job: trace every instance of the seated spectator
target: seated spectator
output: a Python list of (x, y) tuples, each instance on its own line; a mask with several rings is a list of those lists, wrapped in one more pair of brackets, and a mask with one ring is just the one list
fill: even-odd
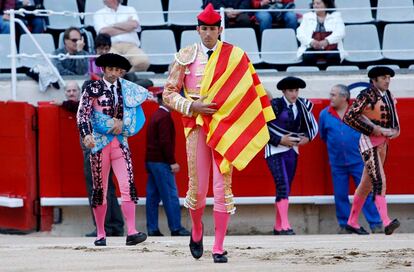
[[(263, 30), (272, 28), (272, 22), (283, 23), (286, 28), (291, 28), (296, 30), (298, 23), (296, 13), (292, 11), (281, 12), (279, 11), (275, 12), (267, 11), (260, 11), (255, 13), (255, 16), (259, 24), (261, 33)], [(256, 9), (265, 9), (269, 10), (274, 9), (283, 9), (287, 10), (295, 8), (294, 0), (252, 0), (252, 7)]]
[[(297, 57), (302, 57), (305, 65), (317, 65), (322, 66), (339, 64), (344, 58), (346, 54), (344, 50), (342, 41), (345, 35), (345, 26), (340, 13), (332, 10), (326, 11), (327, 8), (331, 9), (335, 7), (333, 0), (313, 0), (312, 5), (315, 10), (304, 14), (302, 21), (297, 30), (297, 38), (301, 44), (298, 50)], [(328, 53), (313, 53), (315, 52), (326, 51), (331, 51)]]
[[(31, 33), (43, 33), (45, 29), (45, 17), (40, 16), (36, 16), (32, 14), (25, 14), (25, 16), (23, 17), (18, 17), (28, 26)], [(42, 2), (44, 1), (40, 0), (16, 0), (15, 3), (16, 4), (15, 9), (19, 9), (22, 8), (31, 11), (38, 9), (44, 9)]]
[[(111, 48), (111, 37), (107, 34), (98, 34), (95, 40), (95, 53), (98, 55), (102, 55), (110, 52)], [(139, 78), (135, 75), (135, 72), (129, 72), (122, 76), (122, 77), (146, 88), (153, 86), (153, 82), (149, 79)], [(89, 73), (92, 80), (96, 80), (100, 79), (100, 76), (103, 72), (101, 68), (96, 66), (95, 62), (95, 58), (91, 58), (89, 62)]]
[[(94, 42), (95, 47), (95, 51), (96, 55), (102, 55), (110, 52), (111, 46), (111, 37), (107, 34), (98, 34), (95, 39), (95, 44)], [(89, 73), (92, 77), (92, 75), (97, 75), (102, 74), (102, 70), (101, 68), (96, 66), (95, 62), (95, 58), (90, 58), (89, 61)]]
[(214, 9), (218, 10), (222, 7), (226, 9), (225, 16), (225, 27), (252, 27), (250, 16), (247, 12), (235, 11), (238, 9), (251, 9), (250, 0), (203, 0), (203, 10), (209, 3), (213, 3)]
[(128, 56), (127, 59), (131, 62), (132, 66), (131, 71), (146, 71), (149, 66), (149, 61), (148, 57), (140, 47), (140, 42), (137, 34), (141, 29), (138, 16), (135, 9), (136, 8), (120, 5), (121, 0), (104, 0), (105, 7), (97, 11), (94, 17), (94, 27), (97, 34), (107, 34), (111, 37), (112, 45), (111, 52), (122, 55), (137, 55), (135, 56)]
[[(64, 40), (64, 47), (59, 49), (55, 50), (53, 54), (58, 55), (58, 54), (81, 55), (88, 55), (88, 53), (83, 49), (85, 45), (84, 41), (79, 30), (75, 27), (71, 27), (66, 29), (63, 36)], [(56, 67), (61, 75), (85, 75), (88, 71), (88, 60), (85, 56), (85, 58), (69, 58), (61, 60), (59, 59), (53, 59), (53, 63)]]
[(4, 11), (6, 11), (10, 9), (13, 9), (15, 5), (14, 0), (0, 0), (0, 34), (9, 34), (10, 32), (10, 30), (9, 15), (4, 13)]

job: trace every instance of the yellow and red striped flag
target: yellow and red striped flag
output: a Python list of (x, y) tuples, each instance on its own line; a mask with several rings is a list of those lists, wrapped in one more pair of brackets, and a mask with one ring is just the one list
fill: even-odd
[(202, 126), (207, 136), (207, 145), (215, 150), (215, 159), (219, 166), (221, 173), (226, 173), (230, 171), (230, 164), (240, 170), (244, 169), (262, 148), (268, 143), (269, 135), (266, 123), (275, 117), (266, 93), (253, 67), (246, 54), (238, 47), (219, 41), (217, 48), (211, 56), (205, 68), (204, 77), (201, 83), (201, 95), (206, 97), (204, 103), (217, 103), (217, 112), (211, 116), (198, 115), (195, 121), (187, 120), (187, 130), (196, 124)]

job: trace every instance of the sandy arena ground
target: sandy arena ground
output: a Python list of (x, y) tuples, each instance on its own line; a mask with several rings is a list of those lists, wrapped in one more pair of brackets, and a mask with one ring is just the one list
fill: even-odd
[(396, 234), (388, 236), (378, 234), (366, 236), (348, 235), (299, 235), (291, 237), (269, 236), (227, 236), (225, 244), (229, 254), (229, 264), (216, 264), (212, 262), (211, 251), (213, 237), (209, 236), (204, 238), (205, 248), (204, 256), (198, 262), (191, 257), (188, 247), (189, 237), (151, 237), (143, 243), (132, 247), (124, 246), (125, 238), (119, 237), (111, 237), (107, 239), (108, 247), (97, 248), (93, 246), (93, 238), (73, 237), (52, 237), (47, 234), (38, 233), (24, 236), (8, 235), (0, 235), (0, 271), (145, 271), (277, 271), (383, 271), (414, 271), (414, 234)]

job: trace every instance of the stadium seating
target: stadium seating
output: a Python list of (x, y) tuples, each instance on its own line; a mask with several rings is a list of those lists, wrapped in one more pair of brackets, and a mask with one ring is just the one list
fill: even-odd
[[(262, 44), (261, 49), (262, 55), (262, 59), (265, 63), (274, 64), (294, 64), (302, 62), (297, 58), (298, 45), (296, 38), (295, 31), (291, 29), (265, 29), (262, 34)], [(292, 53), (285, 53), (290, 52)]]
[(317, 72), (321, 70), (316, 66), (289, 66), (286, 70), (286, 72)]
[[(378, 21), (391, 22), (405, 22), (414, 21), (414, 6), (412, 0), (378, 0), (378, 8), (376, 17)], [(391, 8), (395, 6), (397, 8)]]
[(0, 69), (10, 69), (11, 67), (11, 59), (7, 57), (10, 53), (11, 54), (10, 34), (0, 34), (0, 53), (1, 51), (0, 58)]
[[(53, 38), (52, 34), (45, 33), (43, 34), (32, 34), (43, 50), (47, 54), (51, 54), (55, 49)], [(28, 34), (23, 34), (20, 38), (19, 53), (34, 54), (39, 54), (39, 51), (31, 39)], [(19, 62), (20, 62), (21, 66), (29, 67), (30, 68), (38, 64), (47, 65), (46, 61), (43, 58), (43, 56), (39, 56), (38, 58), (20, 58)]]
[[(85, 3), (85, 13), (90, 12), (95, 12), (101, 9), (105, 6), (102, 0), (86, 0)], [(85, 15), (84, 21), (84, 25), (87, 26), (93, 26), (94, 24), (93, 19), (93, 15)]]
[[(384, 29), (383, 42), (383, 54), (385, 58), (392, 60), (414, 60), (414, 24), (387, 24)], [(386, 51), (389, 50), (403, 50), (399, 52)], [(412, 50), (410, 51), (403, 51), (405, 50)]]
[(328, 66), (326, 69), (326, 71), (358, 71), (359, 69), (359, 67), (358, 66), (346, 65), (336, 65), (338, 66), (332, 65), (334, 66)]
[(200, 41), (200, 39), (199, 35), (196, 30), (186, 30), (181, 33), (180, 49), (181, 48), (183, 48), (191, 44), (193, 44)]
[[(163, 13), (161, 2), (160, 0), (128, 0), (128, 6), (131, 6), (135, 8), (139, 17), (141, 26), (162, 26), (166, 24)], [(144, 12), (151, 12), (149, 13), (142, 13)]]
[[(57, 29), (62, 30), (72, 26), (80, 28), (82, 26), (80, 20), (79, 16), (68, 16), (56, 15), (52, 15), (48, 17), (49, 23), (47, 27), (50, 29)], [(67, 11), (78, 12), (78, 9), (76, 0), (69, 0), (59, 1), (59, 5), (55, 0), (44, 0), (44, 7), (51, 10), (56, 11)]]
[(148, 54), (168, 54), (170, 55), (156, 56), (149, 56), (151, 66), (152, 65), (169, 65), (174, 59), (174, 55), (177, 51), (174, 35), (172, 30), (144, 30), (141, 35), (141, 46), (144, 51)]
[[(345, 60), (356, 63), (361, 62), (366, 62), (382, 60), (383, 57), (380, 51), (380, 45), (379, 41), (378, 32), (376, 26), (371, 24), (365, 25), (346, 25), (345, 29), (346, 35), (344, 39), (344, 49), (349, 51), (348, 54), (345, 58)], [(353, 50), (367, 50), (362, 52), (350, 52)], [(370, 50), (378, 50), (374, 52), (367, 52)]]
[[(201, 11), (202, 1), (200, 0), (169, 0), (168, 17), (168, 24), (173, 25), (189, 26), (193, 26), (197, 25), (197, 21), (196, 16)], [(176, 11), (196, 11), (194, 12), (185, 12), (181, 13)]]
[(230, 28), (225, 31), (225, 40), (232, 44), (236, 45), (245, 51), (253, 64), (257, 64), (263, 62), (260, 58), (256, 35), (252, 28)]
[(335, 2), (337, 9), (346, 8), (355, 8), (357, 9), (344, 10), (340, 10), (344, 23), (365, 23), (374, 21), (371, 10), (370, 0), (336, 0)]

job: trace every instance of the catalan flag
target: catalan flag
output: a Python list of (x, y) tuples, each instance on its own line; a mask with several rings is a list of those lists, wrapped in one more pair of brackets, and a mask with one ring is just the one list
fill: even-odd
[(186, 136), (196, 124), (202, 126), (207, 136), (207, 145), (215, 151), (215, 159), (219, 166), (221, 173), (226, 173), (230, 171), (230, 165), (241, 171), (269, 141), (269, 133), (266, 123), (275, 117), (266, 93), (247, 55), (240, 48), (219, 41), (217, 48), (212, 55), (205, 68), (204, 77), (201, 83), (201, 95), (206, 96), (205, 103), (217, 103), (217, 112), (212, 115), (199, 115), (195, 118), (184, 118)]

